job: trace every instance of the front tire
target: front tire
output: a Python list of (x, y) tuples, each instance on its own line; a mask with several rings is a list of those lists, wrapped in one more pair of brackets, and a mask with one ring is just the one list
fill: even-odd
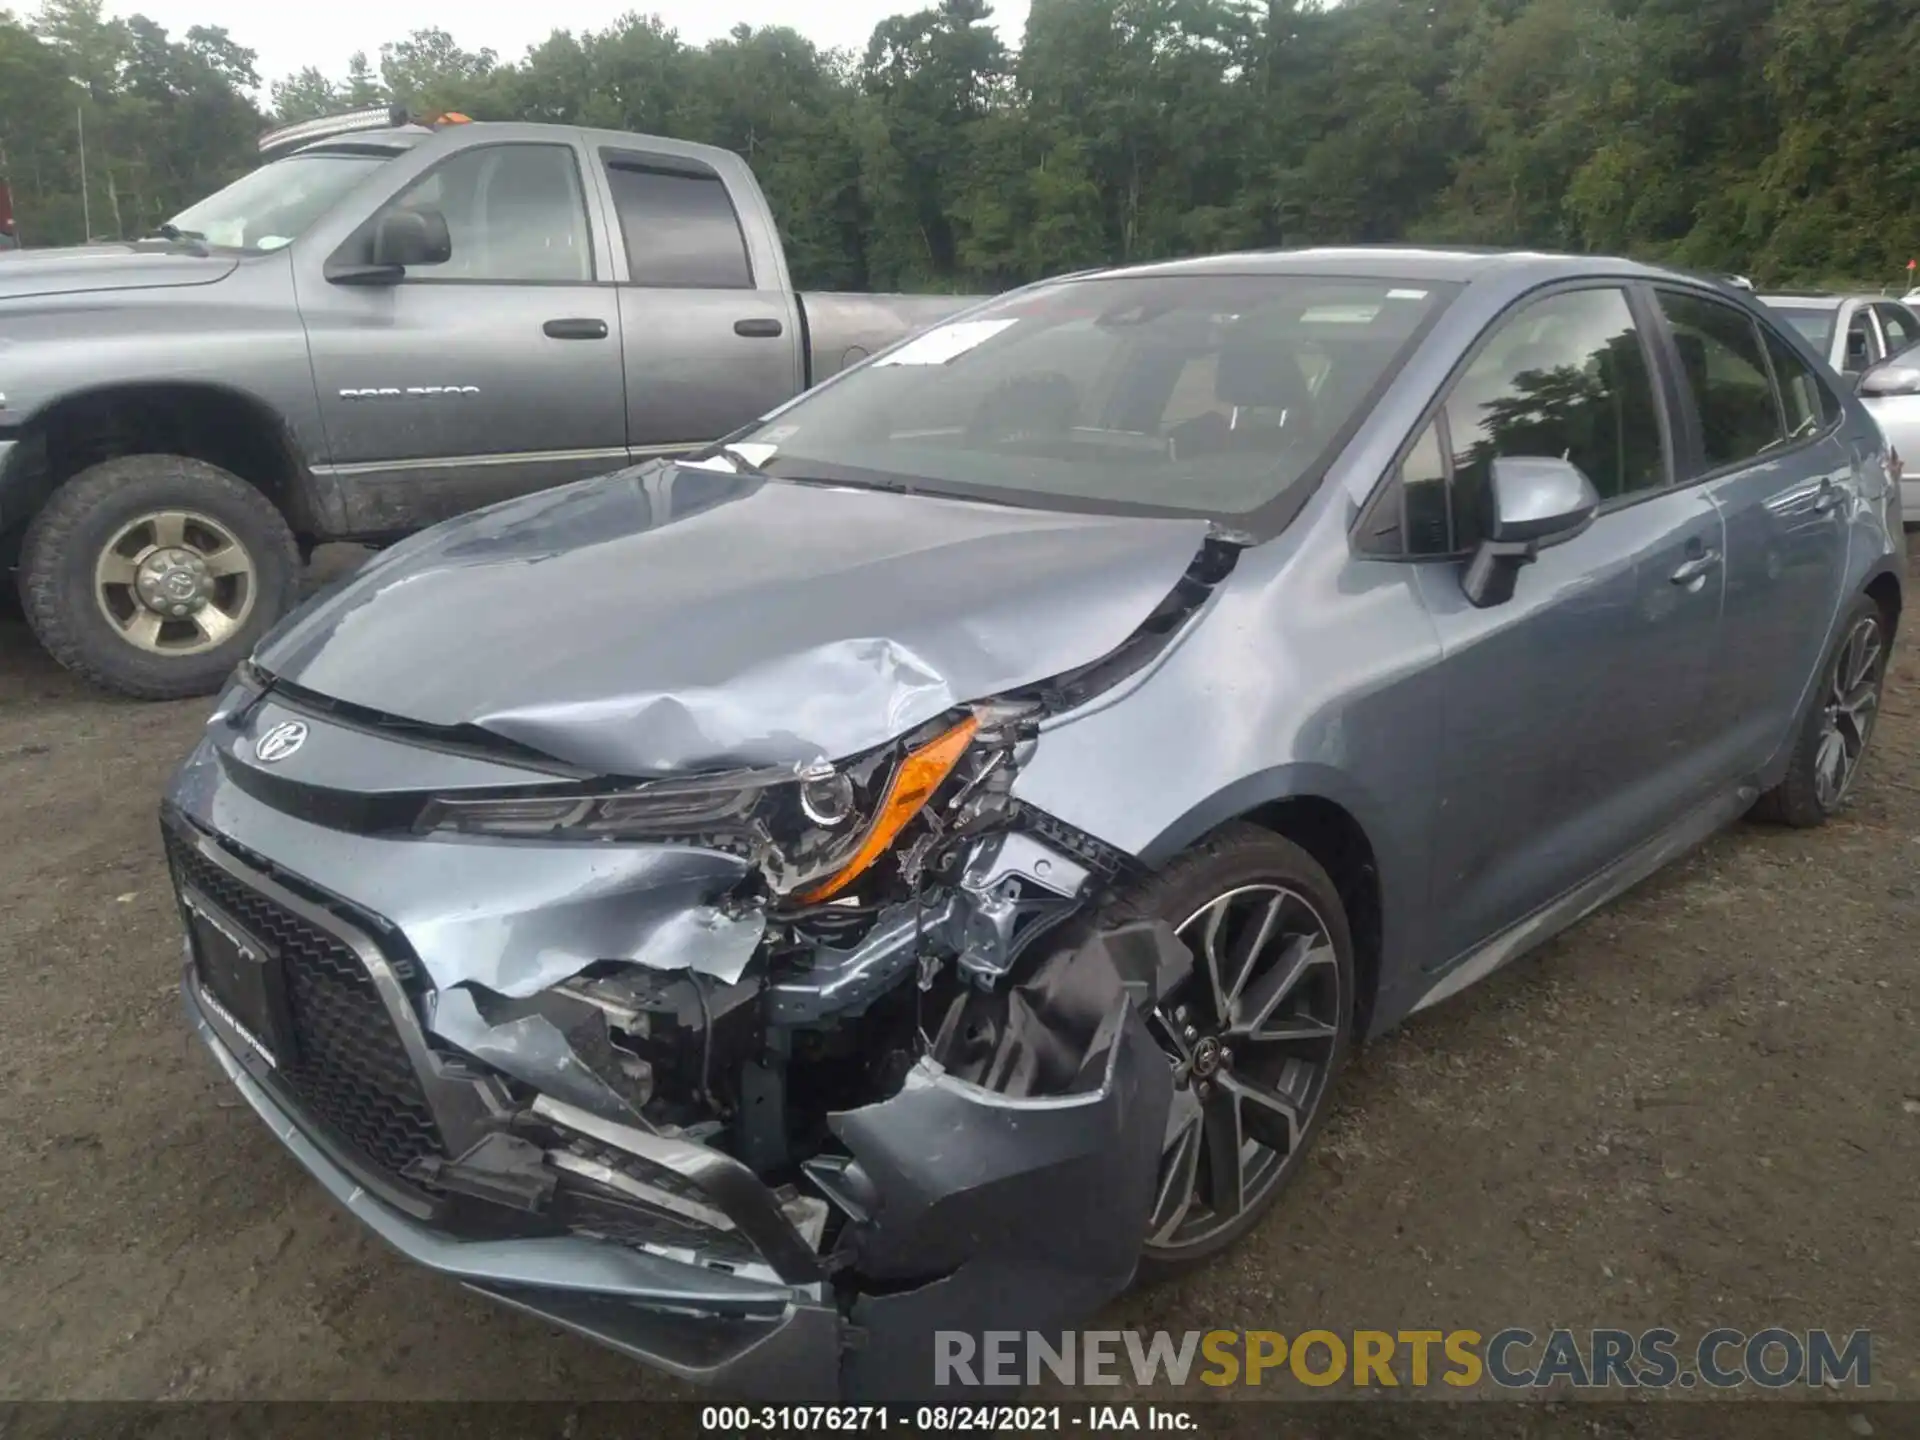
[(1334, 1081), (1345, 1064), (1352, 1036), (1356, 984), (1351, 934), (1336, 886), (1315, 859), (1294, 843), (1252, 825), (1235, 823), (1188, 851), (1119, 901), (1123, 917), (1165, 919), (1187, 943), (1196, 960), (1193, 974), (1158, 1005), (1149, 1023), (1175, 1071), (1174, 1105), (1139, 1273), (1149, 1283), (1192, 1267), (1234, 1244), (1257, 1224), (1294, 1176), (1327, 1114)]
[(28, 530), (20, 558), (20, 594), (29, 624), (43, 646), (60, 664), (102, 687), (138, 699), (171, 699), (214, 692), (293, 602), (300, 569), (294, 537), (280, 513), (260, 491), (225, 470), (184, 456), (140, 455), (113, 459), (80, 471), (55, 490)]
[(1892, 639), (1887, 617), (1876, 602), (1864, 596), (1855, 601), (1840, 629), (1840, 638), (1823, 667), (1813, 701), (1802, 720), (1788, 768), (1780, 784), (1760, 798), (1752, 812), (1754, 818), (1804, 829), (1821, 825), (1844, 806), (1856, 781), (1877, 718)]

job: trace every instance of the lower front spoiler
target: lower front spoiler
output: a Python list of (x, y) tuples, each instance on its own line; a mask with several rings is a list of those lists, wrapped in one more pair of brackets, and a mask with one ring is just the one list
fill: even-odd
[(191, 1023), (230, 1081), (291, 1153), (337, 1201), (407, 1259), (515, 1308), (609, 1346), (675, 1376), (746, 1396), (812, 1402), (839, 1399), (839, 1373), (847, 1325), (828, 1294), (713, 1271), (585, 1236), (463, 1241), (428, 1228), (379, 1199), (332, 1158), (248, 1071), (215, 1031), (189, 979), (182, 991)]

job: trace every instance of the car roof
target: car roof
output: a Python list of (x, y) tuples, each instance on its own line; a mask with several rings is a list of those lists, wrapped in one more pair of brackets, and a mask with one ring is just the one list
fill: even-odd
[[(1246, 251), (1091, 272), (1102, 277), (1136, 276), (1293, 274), (1469, 283), (1492, 277), (1520, 277), (1538, 283), (1597, 275), (1657, 278), (1703, 283), (1701, 275), (1607, 255), (1578, 255), (1536, 250), (1457, 246), (1364, 245)], [(1713, 278), (1704, 282), (1731, 289), (1726, 283)]]
[(1822, 292), (1799, 292), (1786, 291), (1762, 293), (1758, 298), (1764, 303), (1775, 308), (1792, 308), (1822, 310), (1838, 309), (1849, 303), (1899, 303), (1895, 297), (1871, 293), (1842, 294)]

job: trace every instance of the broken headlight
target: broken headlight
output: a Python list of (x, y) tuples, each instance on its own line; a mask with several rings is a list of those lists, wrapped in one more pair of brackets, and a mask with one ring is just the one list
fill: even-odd
[(423, 807), (415, 827), (417, 831), (576, 841), (645, 841), (692, 844), (738, 853), (756, 862), (779, 894), (801, 889), (800, 899), (813, 904), (837, 896), (883, 854), (957, 766), (980, 726), (970, 714), (956, 724), (944, 723), (845, 763), (804, 772), (765, 770), (649, 782), (617, 790), (543, 789), (485, 796), (437, 796)]

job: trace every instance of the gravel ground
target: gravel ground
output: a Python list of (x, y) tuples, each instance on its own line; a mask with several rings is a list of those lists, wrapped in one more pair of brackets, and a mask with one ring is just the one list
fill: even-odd
[[(1876, 1399), (1920, 1400), (1920, 991), (1914, 939), (1920, 918), (1920, 691), (1910, 622), (1867, 770), (1848, 814), (1817, 833), (1738, 826), (1538, 953), (1368, 1049), (1345, 1080), (1339, 1113), (1284, 1207), (1238, 1250), (1191, 1278), (1118, 1301), (1105, 1326), (1184, 1329), (1672, 1327), (1691, 1337), (1713, 1326), (1872, 1329)], [(229, 1091), (185, 1031), (177, 997), (178, 931), (157, 846), (154, 806), (167, 773), (194, 738), (207, 704), (129, 705), (90, 692), (36, 652), (16, 618), (0, 622), (0, 1089), (0, 1399), (414, 1399), (624, 1401), (690, 1394), (621, 1359), (412, 1270), (336, 1210)], [(1818, 1414), (1797, 1410), (1793, 1434), (1912, 1433), (1909, 1407), (1860, 1407), (1851, 1396)], [(1530, 1423), (1505, 1422), (1458, 1433), (1532, 1433)]]

